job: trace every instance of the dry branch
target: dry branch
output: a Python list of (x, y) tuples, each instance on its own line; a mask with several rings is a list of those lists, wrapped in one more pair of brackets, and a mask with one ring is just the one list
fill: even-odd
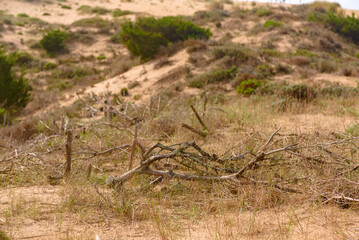
[(203, 137), (206, 137), (207, 135), (205, 132), (199, 131), (188, 125), (183, 123), (182, 126), (183, 127)]
[(69, 177), (71, 170), (71, 160), (72, 142), (72, 132), (70, 129), (68, 132), (67, 130), (67, 134), (66, 151), (66, 164), (65, 173), (65, 177)]
[(203, 128), (203, 130), (207, 130), (207, 128), (203, 121), (202, 120), (198, 113), (193, 105), (190, 105), (190, 106), (196, 117), (199, 122)]

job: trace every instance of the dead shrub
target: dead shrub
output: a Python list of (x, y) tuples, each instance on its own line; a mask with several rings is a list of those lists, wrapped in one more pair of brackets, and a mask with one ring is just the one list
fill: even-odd
[(173, 65), (173, 61), (169, 60), (167, 56), (164, 56), (159, 58), (157, 63), (155, 64), (154, 65), (153, 69), (156, 70), (161, 68), (165, 66), (169, 66)]
[(188, 39), (183, 43), (186, 48), (188, 53), (191, 53), (199, 51), (205, 50), (207, 49), (207, 45), (204, 41), (196, 39)]
[(33, 135), (37, 133), (37, 123), (40, 119), (39, 118), (32, 118), (26, 119), (18, 123), (14, 124), (10, 126), (7, 126), (0, 128), (0, 134), (1, 138), (6, 139), (13, 139), (19, 141), (24, 141), (30, 139)]
[(326, 38), (320, 38), (318, 41), (318, 43), (320, 50), (331, 53), (340, 54), (340, 52), (342, 49), (342, 48), (341, 44), (337, 43), (334, 39), (329, 36), (324, 37)]
[(128, 70), (137, 65), (140, 63), (139, 58), (135, 57), (131, 57), (130, 55), (126, 55), (124, 56), (119, 56), (119, 58), (113, 61), (113, 62), (107, 71), (108, 71), (109, 77), (113, 77), (128, 71)]
[(319, 61), (317, 65), (318, 69), (319, 72), (324, 73), (331, 73), (335, 71), (336, 71), (337, 67), (332, 61), (326, 60), (323, 60)]
[(190, 71), (190, 69), (186, 66), (180, 66), (176, 68), (175, 68), (170, 71), (165, 75), (160, 78), (156, 83), (157, 84), (161, 84), (169, 81), (174, 82), (178, 80), (180, 78), (185, 74), (189, 73)]
[(290, 58), (290, 62), (295, 65), (303, 67), (304, 66), (309, 66), (312, 61), (308, 58), (304, 56), (293, 56)]
[(161, 116), (159, 117), (154, 119), (149, 123), (149, 127), (148, 128), (149, 132), (154, 133), (160, 137), (158, 138), (167, 138), (175, 134), (175, 133), (177, 129), (177, 125), (180, 125), (175, 123), (174, 119), (172, 119), (166, 116)]
[(347, 76), (352, 76), (353, 74), (353, 70), (350, 68), (344, 68), (342, 71), (342, 75)]

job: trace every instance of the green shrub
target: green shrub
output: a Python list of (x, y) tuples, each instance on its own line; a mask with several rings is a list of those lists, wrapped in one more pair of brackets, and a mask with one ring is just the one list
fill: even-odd
[(231, 60), (230, 65), (238, 65), (238, 64), (246, 62), (250, 60), (255, 60), (256, 58), (256, 53), (254, 52), (250, 49), (244, 46), (237, 44), (233, 44), (235, 45), (231, 45), (223, 47), (217, 47), (213, 49), (212, 53), (215, 59), (221, 59), (225, 57), (227, 57)]
[(266, 78), (271, 76), (274, 75), (274, 68), (266, 64), (263, 63), (259, 65), (255, 68), (255, 70), (261, 78)]
[(115, 9), (112, 13), (113, 17), (119, 17), (130, 14), (133, 12), (127, 10)]
[(359, 58), (359, 52), (357, 52), (354, 56), (357, 58)]
[(106, 14), (110, 12), (110, 10), (100, 7), (92, 7), (87, 5), (84, 5), (80, 6), (77, 10), (84, 14), (93, 14), (102, 15)]
[(42, 69), (45, 70), (51, 70), (56, 68), (58, 66), (54, 63), (49, 62), (45, 63)]
[(28, 18), (30, 17), (26, 14), (24, 13), (20, 13), (16, 16), (19, 17), (24, 18)]
[(255, 9), (255, 13), (260, 17), (266, 16), (270, 16), (272, 13), (270, 10), (262, 8), (258, 8), (260, 9)]
[(65, 42), (69, 37), (69, 36), (68, 32), (60, 30), (52, 30), (48, 32), (47, 32), (40, 41), (40, 46), (46, 50), (49, 54), (58, 53), (59, 53), (65, 50)]
[(9, 236), (8, 238), (7, 236), (4, 232), (0, 230), (0, 239), (3, 240), (10, 240)]
[(212, 11), (197, 11), (193, 16), (188, 18), (188, 19), (192, 21), (196, 24), (200, 25), (204, 25), (210, 22), (219, 22), (223, 21), (224, 17), (228, 17), (228, 13), (227, 15), (226, 12), (222, 10), (216, 10)]
[(129, 92), (127, 88), (122, 88), (120, 91), (121, 96), (128, 96), (129, 94)]
[(122, 25), (122, 31), (120, 35), (121, 42), (125, 44), (131, 53), (133, 55), (140, 56), (142, 61), (148, 60), (154, 57), (158, 52), (161, 46), (166, 47), (170, 43), (184, 41), (191, 38), (196, 39), (207, 39), (213, 34), (207, 29), (201, 28), (189, 21), (185, 21), (180, 17), (165, 17), (158, 19), (150, 17), (148, 18), (140, 18), (136, 23), (128, 22)]
[(263, 26), (268, 29), (273, 29), (278, 27), (282, 27), (283, 25), (284, 24), (278, 21), (272, 20), (267, 20), (264, 24)]
[(260, 88), (261, 83), (260, 81), (254, 78), (255, 79), (249, 79), (241, 82), (239, 86), (237, 86), (236, 90), (238, 94), (240, 94), (251, 95), (259, 86)]
[(345, 131), (347, 133), (354, 137), (358, 137), (359, 135), (359, 124), (354, 124), (356, 125), (352, 125), (348, 127)]
[(87, 18), (81, 19), (72, 23), (73, 26), (84, 27), (91, 27), (95, 28), (104, 29), (103, 32), (108, 31), (111, 27), (112, 26), (111, 22), (107, 20), (100, 17), (93, 17), (91, 18)]
[(327, 21), (333, 31), (345, 37), (349, 38), (355, 42), (359, 42), (359, 18), (356, 18), (354, 15), (345, 17), (341, 15), (338, 15), (334, 13), (328, 11), (327, 16)]
[(17, 51), (13, 51), (15, 52), (11, 52), (8, 56), (8, 59), (14, 64), (20, 66), (30, 66), (30, 63), (34, 60), (32, 56), (29, 53), (25, 52)]
[(24, 78), (22, 73), (20, 76), (16, 76), (12, 71), (13, 62), (2, 52), (0, 52), (0, 107), (10, 112), (16, 112), (20, 109), (26, 106), (30, 96), (30, 92), (31, 88), (30, 86)]

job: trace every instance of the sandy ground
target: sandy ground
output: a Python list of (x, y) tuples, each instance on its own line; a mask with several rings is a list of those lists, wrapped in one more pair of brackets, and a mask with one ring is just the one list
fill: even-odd
[[(36, 17), (50, 23), (65, 24), (70, 24), (75, 21), (88, 16), (80, 14), (77, 10), (81, 5), (98, 6), (105, 8), (112, 9), (118, 8), (122, 10), (127, 10), (135, 12), (145, 12), (155, 16), (178, 15), (191, 15), (195, 12), (206, 8), (206, 2), (187, 0), (165, 0), (167, 1), (155, 0), (148, 1), (142, 0), (138, 0), (126, 2), (127, 1), (107, 0), (97, 0), (94, 5), (94, 1), (88, 0), (68, 0), (61, 4), (71, 7), (71, 9), (63, 9), (57, 1), (44, 1), (42, 0), (29, 2), (18, 0), (10, 0), (12, 1), (1, 0), (0, 3), (2, 5), (0, 8), (12, 14), (16, 15), (20, 13), (25, 13), (32, 17)], [(49, 13), (51, 16), (44, 16), (43, 13)]]
[[(244, 239), (278, 239), (278, 237), (288, 239), (339, 239), (345, 235), (345, 239), (356, 239), (359, 235), (359, 216), (350, 210), (345, 210), (330, 206), (305, 206), (299, 207), (282, 206), (260, 211), (246, 211), (234, 213), (226, 212), (208, 216), (204, 219), (198, 219), (194, 222), (189, 219), (181, 221), (182, 230), (173, 235), (177, 239)], [(102, 240), (127, 239), (161, 239), (160, 235), (153, 222), (147, 221), (135, 221), (110, 218), (97, 222), (89, 223), (89, 218), (85, 221), (72, 214), (61, 214), (59, 210), (64, 197), (63, 189), (55, 186), (35, 186), (33, 187), (24, 187), (1, 189), (0, 204), (0, 212), (4, 213), (21, 205), (22, 209), (17, 209), (28, 214), (22, 214), (21, 221), (9, 227), (8, 222), (12, 218), (0, 215), (0, 228), (5, 229), (16, 239), (95, 239), (97, 234)]]

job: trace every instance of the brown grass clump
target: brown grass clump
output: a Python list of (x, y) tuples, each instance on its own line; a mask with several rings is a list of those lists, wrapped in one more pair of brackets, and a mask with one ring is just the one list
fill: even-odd
[(289, 61), (290, 61), (290, 63), (294, 64), (301, 67), (305, 66), (309, 66), (312, 62), (312, 60), (311, 59), (304, 56), (292, 56)]
[(223, 10), (224, 6), (222, 2), (215, 0), (210, 1), (207, 5), (207, 9), (210, 11), (221, 10)]
[(14, 123), (13, 125), (9, 126), (1, 127), (0, 130), (0, 134), (1, 138), (6, 139), (10, 141), (12, 140), (23, 141), (30, 139), (34, 134), (38, 133), (37, 125), (38, 125), (39, 118), (29, 118), (31, 119), (26, 119), (22, 121), (19, 123)]

